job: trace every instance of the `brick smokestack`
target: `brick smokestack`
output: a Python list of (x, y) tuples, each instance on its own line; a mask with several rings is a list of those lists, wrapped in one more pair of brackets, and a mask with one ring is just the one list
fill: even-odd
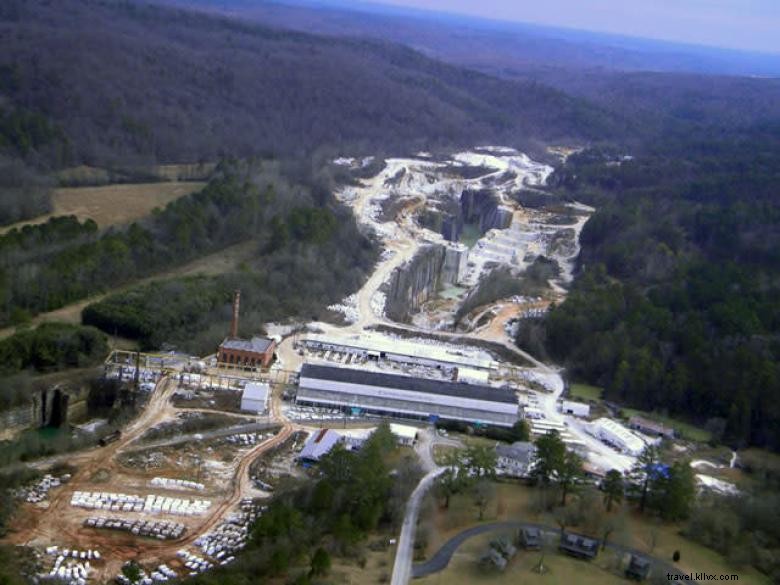
[(230, 332), (230, 338), (237, 338), (238, 336), (239, 311), (240, 305), (240, 290), (234, 290), (232, 318)]

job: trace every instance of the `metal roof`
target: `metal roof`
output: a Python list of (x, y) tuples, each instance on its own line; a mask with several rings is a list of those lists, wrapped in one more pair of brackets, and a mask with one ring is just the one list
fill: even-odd
[(300, 379), (308, 378), (363, 385), (396, 389), (426, 394), (430, 394), (517, 405), (517, 399), (514, 391), (509, 389), (446, 381), (420, 378), (361, 370), (311, 364), (304, 364), (301, 370)]
[(245, 388), (242, 394), (242, 399), (256, 400), (263, 401), (267, 401), (269, 390), (268, 384), (262, 383), (248, 383)]
[(308, 460), (317, 461), (329, 452), (337, 444), (342, 440), (342, 435), (331, 429), (322, 429), (310, 436), (299, 455), (299, 458)]
[(466, 365), (473, 368), (490, 369), (494, 368), (495, 362), (487, 351), (463, 348), (459, 348), (456, 344), (433, 343), (422, 340), (393, 338), (370, 333), (362, 332), (361, 334), (342, 339), (333, 338), (326, 335), (307, 334), (303, 341), (307, 341), (347, 347), (360, 351), (373, 351), (412, 358), (426, 359), (456, 365)]
[(221, 348), (248, 351), (259, 353), (265, 353), (270, 348), (274, 341), (272, 339), (261, 337), (252, 337), (251, 340), (232, 338), (226, 338), (219, 347)]
[(496, 448), (496, 455), (509, 458), (526, 463), (529, 463), (536, 449), (533, 443), (527, 442), (516, 442), (511, 445), (498, 445)]

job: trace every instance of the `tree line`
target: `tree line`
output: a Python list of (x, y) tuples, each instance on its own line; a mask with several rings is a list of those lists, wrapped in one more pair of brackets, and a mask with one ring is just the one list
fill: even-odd
[(780, 213), (775, 191), (780, 165), (780, 134), (769, 124), (733, 132), (725, 138), (693, 131), (688, 138), (670, 133), (664, 154), (660, 144), (650, 144), (633, 158), (595, 148), (575, 156), (553, 176), (554, 188), (564, 195), (596, 205), (597, 211), (582, 231), (581, 271), (565, 303), (552, 309), (544, 323), (529, 323), (519, 334), (518, 342), (538, 347), (567, 365), (570, 377), (606, 388), (605, 397), (642, 409), (668, 412), (708, 426), (717, 438), (736, 446), (755, 445), (780, 450), (780, 351), (776, 339), (780, 326), (780, 295), (777, 287), (780, 243), (776, 226)]
[(334, 267), (345, 261), (341, 275), (350, 285), (355, 283), (355, 274), (371, 262), (371, 243), (359, 234), (353, 220), (345, 210), (336, 208), (327, 190), (323, 195), (316, 187), (290, 183), (280, 175), (279, 164), (225, 161), (219, 167), (213, 179), (202, 191), (172, 202), (146, 219), (123, 228), (96, 233), (94, 223), (89, 220), (80, 225), (71, 218), (59, 218), (42, 225), (11, 232), (0, 241), (0, 296), (3, 300), (0, 322), (9, 323), (16, 312), (30, 314), (58, 308), (64, 305), (248, 239), (259, 240), (259, 254), (265, 254), (264, 263), (274, 266), (278, 262), (270, 254), (291, 255), (295, 251), (308, 252), (291, 264), (311, 264), (310, 257), (322, 254), (320, 270), (325, 274), (329, 252), (333, 254)]

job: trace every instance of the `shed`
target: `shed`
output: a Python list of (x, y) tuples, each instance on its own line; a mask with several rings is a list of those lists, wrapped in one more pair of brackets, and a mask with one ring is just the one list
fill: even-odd
[(413, 445), (417, 438), (418, 429), (416, 427), (394, 423), (389, 423), (390, 430), (397, 440), (399, 444), (407, 446)]
[(268, 398), (270, 393), (269, 384), (252, 382), (246, 385), (241, 397), (241, 410), (244, 411), (259, 413), (266, 411), (268, 406)]
[(631, 555), (628, 567), (626, 568), (625, 573), (627, 578), (641, 581), (647, 578), (650, 571), (651, 565), (649, 560), (640, 556), (635, 555)]
[(561, 537), (559, 545), (559, 550), (571, 556), (587, 560), (591, 560), (598, 555), (599, 543), (598, 541), (585, 536), (572, 533), (564, 533)]
[(583, 403), (563, 400), (561, 407), (561, 411), (565, 414), (568, 414), (580, 417), (586, 417), (590, 416), (590, 405)]
[(518, 537), (519, 543), (527, 550), (541, 550), (542, 542), (541, 532), (537, 527), (528, 527), (524, 527), (519, 530)]

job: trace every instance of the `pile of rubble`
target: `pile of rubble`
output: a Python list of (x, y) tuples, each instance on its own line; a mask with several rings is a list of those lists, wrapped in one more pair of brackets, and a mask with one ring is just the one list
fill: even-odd
[(18, 495), (28, 503), (38, 503), (48, 499), (48, 492), (52, 489), (58, 487), (64, 483), (66, 483), (71, 479), (71, 474), (66, 474), (60, 477), (56, 477), (49, 474), (45, 474), (42, 479), (33, 485), (22, 490)]
[(41, 580), (55, 580), (60, 583), (65, 583), (69, 585), (86, 585), (87, 580), (92, 569), (90, 560), (99, 560), (101, 557), (99, 552), (95, 550), (80, 551), (75, 549), (69, 549), (65, 548), (61, 550), (56, 546), (51, 546), (46, 549), (46, 553), (50, 556), (56, 557), (51, 568), (46, 572), (39, 575)]
[(231, 444), (243, 446), (248, 446), (255, 445), (262, 436), (255, 433), (240, 433), (242, 434), (231, 435), (226, 437), (226, 441)]
[(117, 518), (90, 517), (85, 520), (83, 526), (90, 528), (118, 530), (128, 532), (138, 536), (155, 538), (159, 540), (174, 540), (182, 537), (186, 531), (186, 527), (182, 524), (173, 522), (163, 521), (137, 520), (133, 521)]
[(155, 487), (178, 490), (192, 490), (203, 491), (205, 488), (204, 484), (199, 483), (187, 480), (166, 478), (160, 477), (156, 477), (151, 480), (150, 484)]
[(231, 514), (216, 529), (201, 536), (194, 543), (209, 557), (224, 565), (228, 564), (235, 559), (235, 554), (245, 547), (248, 537), (249, 527), (257, 518), (262, 511), (254, 503), (251, 499), (246, 499), (241, 502), (240, 510)]
[(185, 550), (179, 550), (177, 556), (181, 558), (184, 565), (190, 571), (189, 575), (194, 576), (208, 570), (214, 566), (212, 563), (197, 555), (191, 553)]
[(205, 513), (212, 503), (208, 500), (182, 499), (149, 494), (145, 498), (137, 495), (117, 494), (101, 492), (85, 492), (75, 491), (70, 504), (75, 507), (123, 512), (163, 513), (167, 514), (195, 516)]
[(100, 492), (89, 492), (75, 491), (72, 496), (71, 501), (71, 506), (89, 509), (101, 509), (113, 511), (136, 512), (143, 512), (145, 500), (141, 497), (136, 495), (119, 494)]
[(151, 585), (156, 582), (163, 582), (178, 578), (178, 574), (172, 569), (165, 564), (161, 564), (153, 571), (149, 574), (139, 566), (138, 571), (138, 579), (134, 584), (125, 574), (118, 574), (115, 580), (118, 585)]

